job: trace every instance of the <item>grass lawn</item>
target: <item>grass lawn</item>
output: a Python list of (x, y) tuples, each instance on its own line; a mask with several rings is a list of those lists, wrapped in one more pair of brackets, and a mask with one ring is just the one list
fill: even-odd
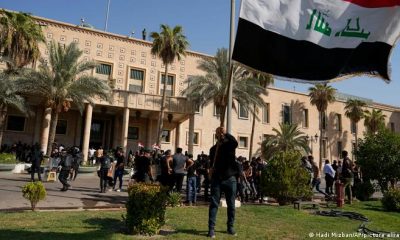
[[(72, 239), (142, 239), (147, 237), (135, 237), (124, 234), (124, 223), (121, 216), (126, 211), (115, 211), (45, 212), (0, 213), (0, 239), (8, 239), (12, 240), (27, 239), (44, 240), (49, 239), (53, 240)], [(280, 207), (276, 206), (253, 206), (247, 205), (237, 209), (236, 222), (235, 226), (239, 236), (234, 239), (309, 239), (309, 233), (325, 232), (348, 233), (355, 233), (361, 222), (352, 220), (345, 218), (334, 218), (317, 216), (306, 210), (297, 211), (291, 206)], [(156, 236), (150, 239), (205, 239), (207, 231), (208, 208), (204, 206), (197, 207), (186, 207), (167, 209), (167, 222), (162, 236)], [(392, 232), (400, 232), (400, 213), (383, 212), (380, 202), (365, 202), (363, 203), (355, 203), (350, 207), (346, 206), (344, 210), (362, 213), (371, 220), (367, 227), (371, 229)], [(220, 208), (216, 230), (217, 239), (233, 239), (225, 233), (226, 209)], [(335, 239), (332, 236), (324, 239)], [(339, 238), (343, 239), (355, 239), (353, 238)]]

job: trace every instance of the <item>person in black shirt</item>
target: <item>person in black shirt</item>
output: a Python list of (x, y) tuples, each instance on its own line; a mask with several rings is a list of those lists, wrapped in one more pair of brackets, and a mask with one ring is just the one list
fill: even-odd
[(31, 175), (31, 181), (34, 181), (34, 175), (36, 171), (38, 174), (38, 180), (41, 181), (41, 163), (43, 156), (43, 152), (42, 152), (38, 143), (36, 143), (33, 148), (32, 151), (32, 156)]
[(111, 159), (109, 156), (107, 151), (103, 151), (103, 155), (99, 158), (100, 168), (100, 189), (101, 189), (100, 193), (105, 193), (106, 191), (108, 178), (108, 174), (109, 170), (111, 167)]
[(227, 206), (227, 233), (231, 235), (237, 235), (234, 229), (235, 211), (235, 202), (237, 187), (237, 176), (239, 172), (238, 166), (236, 162), (235, 153), (238, 143), (234, 137), (225, 131), (225, 127), (218, 127), (216, 130), (216, 137), (218, 140), (216, 144), (210, 149), (210, 160), (211, 166), (210, 170), (211, 180), (211, 196), (209, 208), (209, 212), (208, 229), (209, 227), (208, 237), (215, 238), (215, 231), (216, 217), (221, 196), (221, 192), (225, 194)]
[(119, 181), (119, 188), (115, 191), (120, 192), (122, 188), (122, 181), (124, 170), (125, 159), (123, 150), (121, 149), (123, 148), (118, 148), (118, 149), (115, 155), (117, 162), (115, 168), (114, 180), (114, 184), (113, 189), (115, 190), (117, 179), (118, 177)]
[(72, 166), (72, 164), (73, 158), (71, 154), (67, 154), (66, 149), (63, 149), (61, 152), (60, 158), (61, 160), (59, 164), (59, 165), (61, 168), (60, 174), (59, 175), (59, 179), (62, 184), (63, 184), (63, 189), (62, 187), (61, 191), (66, 191), (69, 189), (70, 185), (69, 183), (68, 185), (67, 179), (69, 175), (70, 170)]
[(152, 176), (151, 169), (150, 150), (148, 149), (144, 149), (146, 150), (141, 150), (142, 152), (140, 156), (135, 159), (135, 163), (136, 171), (134, 177), (137, 182), (144, 182), (148, 183), (149, 181), (153, 182), (154, 181)]

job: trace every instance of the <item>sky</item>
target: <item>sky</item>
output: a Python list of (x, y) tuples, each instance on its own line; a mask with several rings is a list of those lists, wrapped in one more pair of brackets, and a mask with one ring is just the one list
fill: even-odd
[[(171, 26), (181, 25), (190, 44), (189, 50), (214, 56), (218, 48), (229, 48), (230, 14), (230, 0), (110, 0), (110, 7), (107, 31), (127, 36), (134, 32), (133, 38), (141, 38), (143, 29), (146, 28), (147, 33), (160, 30), (160, 24), (167, 24)], [(88, 23), (100, 30), (104, 30), (108, 0), (0, 0), (0, 7), (16, 11), (28, 12), (34, 15), (72, 24), (79, 24), (82, 18)], [(340, 92), (371, 99), (376, 102), (400, 107), (400, 46), (393, 47), (390, 61), (392, 82), (388, 84), (376, 77), (355, 77), (330, 84)], [(284, 81), (275, 81), (275, 87), (306, 93), (311, 85)], [(236, 19), (235, 26), (237, 26), (237, 18), (239, 11), (240, 0), (235, 0), (236, 6)]]

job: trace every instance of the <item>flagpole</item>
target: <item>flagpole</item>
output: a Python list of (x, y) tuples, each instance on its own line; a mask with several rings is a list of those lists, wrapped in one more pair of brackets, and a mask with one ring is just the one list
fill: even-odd
[(104, 31), (107, 31), (108, 23), (109, 13), (110, 5), (110, 1), (112, 0), (108, 0), (107, 9), (106, 13), (106, 17)]
[(226, 123), (227, 128), (226, 129), (227, 133), (232, 133), (232, 108), (233, 82), (233, 70), (232, 57), (234, 41), (234, 31), (235, 11), (235, 0), (231, 0), (231, 4), (230, 23), (230, 33), (229, 54), (229, 74), (228, 95), (228, 102), (227, 106)]

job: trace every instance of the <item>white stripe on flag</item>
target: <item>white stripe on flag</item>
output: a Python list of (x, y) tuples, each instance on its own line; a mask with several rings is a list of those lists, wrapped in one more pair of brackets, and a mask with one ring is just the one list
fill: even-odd
[(383, 42), (393, 46), (400, 33), (400, 7), (372, 8), (366, 8), (340, 0), (242, 0), (242, 4), (240, 14), (240, 18), (245, 19), (265, 29), (295, 40), (305, 40), (319, 45), (326, 48), (355, 48), (362, 42)]

